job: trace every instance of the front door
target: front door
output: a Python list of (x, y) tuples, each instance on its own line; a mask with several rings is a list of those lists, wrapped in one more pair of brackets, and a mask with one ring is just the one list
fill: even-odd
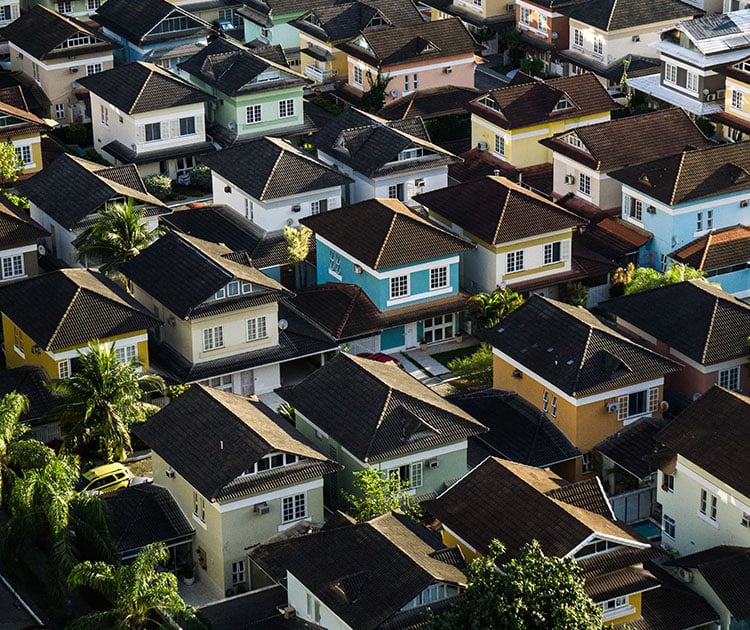
[(406, 348), (411, 348), (416, 347), (417, 343), (417, 323), (413, 322), (405, 325), (405, 344)]

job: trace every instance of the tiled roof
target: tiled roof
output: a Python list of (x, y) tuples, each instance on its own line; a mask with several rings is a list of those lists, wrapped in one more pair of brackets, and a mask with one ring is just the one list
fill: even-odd
[(396, 120), (416, 116), (426, 119), (455, 114), (466, 114), (465, 104), (472, 99), (476, 98), (481, 92), (475, 88), (460, 86), (447, 85), (417, 90), (388, 103), (377, 113), (381, 117), (388, 120)]
[[(483, 96), (467, 104), (467, 109), (472, 113), (493, 123), (504, 129), (512, 130), (555, 120), (563, 120), (605, 113), (620, 109), (619, 105), (614, 102), (593, 73), (578, 75), (544, 81), (531, 81), (493, 90), (484, 95), (496, 102), (499, 112), (479, 103)], [(558, 110), (554, 109), (564, 98), (571, 104), (568, 108)]]
[(1, 137), (9, 137), (13, 135), (22, 133), (45, 132), (49, 129), (49, 125), (41, 118), (30, 112), (22, 90), (19, 86), (11, 86), (0, 89), (0, 113), (5, 114), (10, 118), (5, 121), (5, 126), (0, 129)]
[(371, 269), (380, 270), (427, 261), (472, 249), (472, 244), (436, 223), (428, 220), (414, 212), (398, 199), (372, 199), (328, 212), (304, 218), (300, 222), (313, 230), (316, 235), (331, 243)]
[(363, 462), (373, 462), (464, 440), (470, 436), (485, 432), (486, 428), (470, 416), (394, 365), (381, 363), (341, 353), (300, 383), (284, 391), (282, 395), (303, 415)]
[(135, 165), (128, 165), (107, 167), (68, 154), (64, 154), (29, 179), (18, 186), (20, 192), (45, 213), (66, 229), (72, 230), (87, 227), (98, 219), (97, 211), (110, 199), (121, 196), (134, 199), (136, 205), (145, 204), (152, 208), (147, 208), (146, 213), (151, 215), (167, 211), (163, 203), (147, 192)]
[(129, 164), (145, 164), (183, 157), (195, 157), (198, 161), (202, 160), (204, 154), (211, 153), (216, 149), (211, 141), (200, 141), (188, 144), (184, 144), (142, 152), (138, 152), (118, 140), (114, 140), (102, 146), (102, 151), (107, 153), (118, 161)]
[(66, 16), (40, 5), (35, 5), (8, 25), (0, 30), (0, 34), (16, 46), (37, 59), (43, 61), (54, 58), (70, 55), (70, 49), (57, 48), (79, 32), (94, 38), (95, 42), (89, 45), (75, 49), (76, 54), (95, 52), (106, 52), (115, 48), (115, 44), (101, 34), (95, 29), (72, 17)]
[(152, 484), (141, 484), (101, 495), (108, 508), (108, 521), (113, 542), (123, 557), (131, 557), (147, 544), (158, 542), (173, 543), (178, 539), (191, 540), (194, 529), (189, 523), (179, 506), (166, 488)]
[(27, 213), (18, 208), (4, 197), (0, 202), (0, 247), (5, 248), (15, 247), (24, 244), (33, 243), (44, 236), (48, 236), (49, 232), (45, 228), (29, 217)]
[(481, 150), (477, 148), (473, 148), (466, 152), (459, 155), (464, 162), (452, 164), (449, 168), (449, 177), (459, 183), (464, 183), (490, 175), (507, 177), (513, 181), (521, 180), (531, 187), (547, 195), (551, 195), (553, 188), (553, 165), (549, 163), (534, 165), (529, 167), (517, 168), (505, 161), (495, 157), (491, 152)]
[(615, 518), (601, 482), (597, 476), (589, 479), (554, 488), (544, 493), (549, 497), (598, 515), (611, 520)]
[(612, 299), (602, 304), (602, 308), (615, 315), (621, 320), (645, 332), (696, 362), (707, 365), (750, 354), (750, 344), (747, 340), (747, 332), (750, 328), (750, 306), (704, 280), (690, 280), (646, 291)]
[(0, 370), (0, 397), (14, 391), (26, 396), (29, 401), (29, 409), (21, 415), (21, 420), (32, 425), (40, 424), (46, 420), (46, 416), (52, 411), (58, 402), (48, 387), (50, 379), (45, 370), (40, 366), (22, 366), (17, 368)]
[(339, 342), (377, 333), (388, 328), (444, 314), (461, 312), (466, 309), (468, 294), (462, 293), (440, 297), (411, 305), (379, 311), (363, 289), (357, 285), (344, 283), (328, 283), (300, 291), (292, 301), (294, 306), (308, 317), (316, 322)]
[[(244, 252), (237, 253), (244, 258), (244, 262), (236, 262), (237, 256), (228, 247), (176, 232), (169, 232), (146, 248), (136, 257), (119, 267), (120, 271), (153, 298), (179, 317), (189, 319), (276, 301), (290, 294), (284, 287), (255, 268)], [(233, 280), (240, 280), (252, 284), (252, 292), (225, 299), (207, 302), (213, 295)]]
[(471, 439), (480, 442), (488, 448), (492, 454), (515, 462), (532, 466), (545, 467), (580, 456), (580, 452), (550, 419), (541, 411), (515, 393), (490, 389), (449, 396), (448, 400), (488, 427), (489, 431)]
[(540, 378), (544, 379), (568, 394), (579, 397), (615, 389), (631, 384), (647, 381), (681, 369), (679, 364), (628, 339), (583, 308), (534, 295), (498, 325), (481, 333), (480, 337)]
[(128, 114), (136, 114), (198, 103), (211, 100), (210, 96), (169, 71), (157, 65), (138, 61), (127, 64), (82, 78), (78, 81), (81, 85), (120, 110)]
[(643, 457), (658, 450), (660, 443), (653, 437), (666, 426), (666, 421), (657, 418), (645, 417), (637, 420), (599, 443), (595, 448), (633, 476), (643, 480), (654, 472), (655, 468), (644, 461)]
[[(562, 132), (550, 138), (540, 140), (541, 144), (584, 165), (602, 172), (646, 162), (680, 153), (689, 146), (703, 148), (716, 145), (707, 140), (695, 124), (681, 108), (675, 107), (639, 115), (625, 117), (601, 123), (586, 125)], [(584, 147), (579, 149), (568, 142), (566, 138), (577, 138)], [(637, 143), (631, 142), (634, 137), (640, 138)]]
[(585, 580), (585, 592), (594, 602), (603, 602), (612, 599), (659, 588), (660, 582), (649, 572), (643, 569), (634, 567), (627, 567), (620, 570), (594, 577), (590, 577)]
[(563, 557), (594, 534), (606, 535), (624, 541), (631, 547), (644, 548), (648, 545), (634, 538), (614, 520), (551, 497), (550, 492), (568, 485), (567, 481), (550, 472), (495, 458), (489, 458), (436, 498), (425, 503), (425, 509), (437, 518), (448, 528), (480, 553), (485, 553), (493, 539), (500, 540), (506, 547), (505, 559), (516, 557), (523, 545), (538, 540), (545, 554)]
[(459, 569), (436, 558), (432, 554), (439, 544), (433, 546), (417, 535), (396, 515), (386, 514), (365, 522), (328, 530), (282, 542), (258, 546), (249, 551), (250, 559), (272, 575), (277, 575), (280, 567), (284, 568), (349, 627), (365, 630), (378, 628), (427, 587), (439, 581), (464, 586), (467, 580)]
[(442, 218), (461, 227), (465, 233), (491, 245), (518, 240), (585, 225), (586, 221), (537, 194), (503, 177), (488, 176), (479, 180), (472, 181), (418, 195), (414, 199)]
[[(310, 143), (320, 151), (329, 155), (368, 177), (378, 177), (406, 171), (421, 170), (450, 164), (460, 160), (454, 155), (429, 142), (429, 136), (420, 118), (413, 118), (394, 121), (387, 121), (349, 107), (341, 114), (326, 124), (309, 138)], [(421, 148), (425, 153), (422, 158), (409, 160), (398, 160), (399, 153), (408, 148)]]
[(597, 222), (589, 224), (583, 234), (575, 234), (573, 248), (576, 249), (576, 245), (581, 244), (587, 248), (604, 256), (614, 261), (618, 260), (627, 254), (635, 252), (654, 237), (651, 233), (618, 217), (605, 217)]
[[(146, 41), (157, 41), (181, 38), (188, 36), (194, 36), (201, 32), (208, 34), (210, 26), (202, 20), (166, 0), (108, 0), (97, 9), (94, 19), (100, 24), (135, 44), (140, 44)], [(186, 17), (191, 26), (190, 30), (181, 30), (155, 36), (149, 33), (162, 21), (174, 12), (181, 17)]]
[(645, 27), (660, 22), (684, 19), (689, 19), (696, 15), (701, 15), (702, 11), (677, 0), (654, 0), (646, 4), (636, 0), (591, 0), (574, 5), (565, 11), (570, 19), (578, 20), (601, 31), (614, 31), (641, 26)]
[[(178, 397), (143, 424), (134, 429), (138, 436), (196, 490), (209, 500), (231, 500), (273, 488), (283, 487), (309, 479), (304, 469), (314, 467), (314, 478), (336, 470), (338, 466), (309, 444), (303, 436), (289, 423), (277, 416), (263, 404), (235, 394), (225, 392), (194, 383), (187, 391)], [(266, 455), (275, 451), (297, 455), (301, 459), (298, 463), (284, 468), (290, 475), (276, 475), (274, 469), (261, 474), (273, 480), (247, 479), (236, 479)]]
[[(267, 201), (347, 185), (353, 180), (285, 140), (269, 137), (264, 137), (211, 154), (202, 161), (219, 175), (247, 194), (260, 201)], [(249, 163), (254, 164), (252, 169), (246, 168)]]
[(640, 565), (652, 559), (664, 557), (664, 552), (655, 545), (646, 548), (620, 547), (603, 554), (596, 554), (576, 561), (586, 579), (603, 575), (617, 571), (630, 566)]
[(610, 173), (611, 177), (665, 204), (673, 205), (750, 190), (750, 150), (742, 143), (735, 143), (700, 149), (690, 149), (673, 156), (647, 162)]
[(750, 397), (714, 386), (680, 414), (664, 429), (656, 435), (656, 440), (715, 477), (746, 497), (750, 497), (750, 477), (747, 473), (747, 445), (750, 441)]
[(101, 274), (85, 269), (66, 269), (31, 278), (0, 288), (0, 310), (38, 345), (47, 351), (56, 351), (85, 345), (91, 341), (132, 333), (142, 332), (161, 323), (118, 285)]
[(739, 225), (711, 231), (702, 236), (672, 252), (669, 256), (673, 259), (698, 269), (705, 271), (719, 270), (725, 268), (745, 264), (750, 260), (750, 227), (743, 225)]
[(241, 597), (229, 597), (199, 607), (202, 620), (207, 620), (210, 628), (220, 628), (226, 630), (242, 630), (248, 627), (248, 620), (261, 620), (257, 622), (265, 630), (282, 630), (286, 627), (290, 630), (308, 630), (302, 625), (307, 623), (298, 619), (295, 627), (292, 621), (283, 620), (282, 612), (288, 603), (287, 591), (282, 585), (276, 584), (245, 594)]

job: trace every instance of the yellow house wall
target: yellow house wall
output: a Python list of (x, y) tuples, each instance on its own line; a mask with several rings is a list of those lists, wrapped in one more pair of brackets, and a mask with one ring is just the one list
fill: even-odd
[(10, 142), (15, 145), (20, 146), (29, 146), (31, 150), (32, 162), (33, 166), (24, 166), (21, 172), (23, 174), (30, 174), (38, 172), (42, 167), (42, 161), (41, 138), (39, 132), (31, 132), (13, 133), (12, 127), (7, 134), (0, 134), (0, 141), (5, 142)]
[[(750, 120), (750, 86), (731, 77), (726, 77), (725, 93), (724, 110), (728, 113), (737, 116), (746, 120)], [(738, 109), (732, 106), (732, 91), (737, 91), (741, 92), (743, 96), (742, 101), (742, 107)]]
[(633, 612), (627, 615), (619, 616), (604, 622), (603, 626), (610, 626), (625, 623), (636, 620), (641, 617), (642, 593), (639, 592), (628, 596), (628, 604), (636, 609)]

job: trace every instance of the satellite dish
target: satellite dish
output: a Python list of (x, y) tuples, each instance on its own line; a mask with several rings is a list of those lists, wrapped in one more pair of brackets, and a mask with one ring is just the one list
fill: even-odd
[(282, 331), (287, 329), (288, 327), (288, 321), (285, 319), (279, 319), (278, 322), (278, 328)]
[(46, 246), (45, 245), (40, 243), (37, 248), (37, 251), (40, 256), (45, 256), (47, 252)]
[(288, 218), (290, 219), (287, 219), (285, 224), (290, 227), (294, 225), (294, 221), (292, 218)]

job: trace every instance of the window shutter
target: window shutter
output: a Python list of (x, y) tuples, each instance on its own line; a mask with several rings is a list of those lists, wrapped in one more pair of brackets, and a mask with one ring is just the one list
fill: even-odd
[(659, 387), (653, 387), (648, 389), (648, 412), (653, 413), (657, 411), (659, 407)]
[(561, 260), (566, 261), (570, 259), (570, 245), (571, 241), (568, 239), (564, 239), (566, 240), (561, 241)]
[(623, 395), (618, 397), (617, 401), (618, 403), (618, 409), (617, 413), (618, 417), (618, 420), (625, 420), (628, 416), (628, 395)]
[(341, 201), (340, 197), (330, 197), (332, 198), (328, 198), (328, 208), (329, 210), (336, 209), (341, 207)]
[(145, 129), (144, 125), (137, 125), (136, 130), (136, 141), (139, 145), (144, 143), (145, 141)]

